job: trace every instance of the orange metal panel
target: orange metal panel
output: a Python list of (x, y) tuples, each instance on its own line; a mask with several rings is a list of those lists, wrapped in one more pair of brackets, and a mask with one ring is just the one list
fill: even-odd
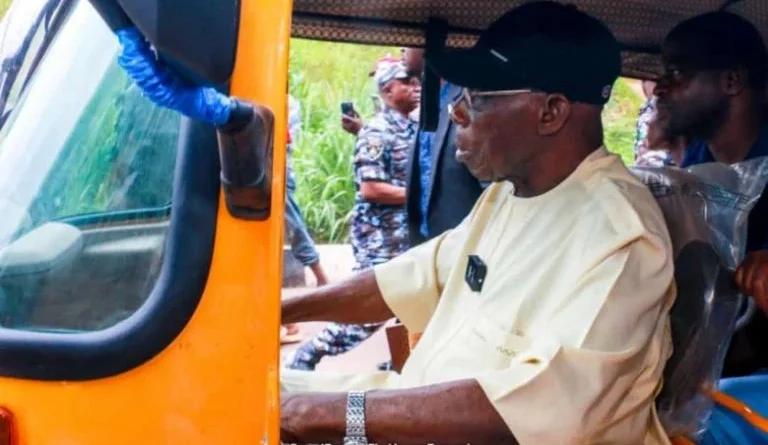
[(279, 344), (278, 338), (281, 278), (285, 163), (286, 89), (292, 2), (288, 0), (241, 0), (242, 8), (237, 59), (232, 89), (233, 95), (271, 106), (276, 116), (273, 215), (267, 222), (249, 222), (232, 219), (222, 202), (218, 219), (214, 254), (207, 287), (198, 310), (181, 336), (158, 356), (144, 366), (116, 377), (90, 382), (42, 382), (0, 379), (0, 405), (9, 408), (14, 415), (20, 444), (48, 445), (223, 444), (279, 444), (279, 395), (278, 390)]

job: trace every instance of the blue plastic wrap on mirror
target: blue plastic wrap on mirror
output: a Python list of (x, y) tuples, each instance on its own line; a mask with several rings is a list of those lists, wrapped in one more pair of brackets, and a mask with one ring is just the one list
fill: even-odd
[(196, 86), (187, 83), (177, 76), (157, 58), (142, 34), (135, 27), (127, 27), (115, 31), (121, 46), (121, 51), (118, 58), (118, 63), (149, 99), (160, 106), (174, 110), (190, 118), (215, 125), (221, 126), (228, 123), (233, 104), (232, 100), (212, 87)]

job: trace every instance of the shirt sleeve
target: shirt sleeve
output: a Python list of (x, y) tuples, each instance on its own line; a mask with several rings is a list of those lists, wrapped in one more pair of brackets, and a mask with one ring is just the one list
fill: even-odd
[(659, 318), (666, 317), (675, 296), (672, 258), (662, 243), (642, 238), (607, 256), (575, 282), (571, 294), (563, 299), (566, 303), (552, 320), (546, 332), (533, 336), (529, 345), (512, 358), (509, 367), (479, 375), (475, 378), (521, 445), (565, 445), (589, 443), (590, 437), (602, 437), (608, 429), (623, 428), (619, 435), (628, 443), (642, 443), (649, 424), (657, 420), (653, 405), (660, 388), (664, 365), (671, 352), (671, 340), (668, 323)]
[(356, 390), (367, 390), (396, 388), (399, 375), (392, 371), (380, 371), (369, 373), (346, 373), (296, 370), (283, 367), (280, 371), (280, 392), (346, 392)]
[(453, 265), (468, 233), (472, 213), (458, 226), (427, 242), (422, 244), (387, 262), (373, 267), (379, 289), (384, 299), (394, 314), (403, 324), (409, 332), (414, 334), (423, 332), (434, 311)]
[(391, 181), (391, 172), (389, 166), (389, 154), (391, 151), (390, 141), (380, 131), (368, 130), (362, 130), (357, 142), (353, 162), (354, 173), (360, 182), (370, 181), (387, 182)]

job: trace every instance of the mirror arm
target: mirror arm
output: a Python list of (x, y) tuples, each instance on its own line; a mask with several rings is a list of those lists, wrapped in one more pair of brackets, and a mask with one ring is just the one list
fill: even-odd
[(270, 217), (271, 210), (271, 196), (273, 155), (274, 115), (268, 108), (233, 98), (234, 104), (227, 124), (217, 128), (217, 134), (221, 167), (221, 179), (227, 208), (231, 215), (239, 219), (263, 221)]

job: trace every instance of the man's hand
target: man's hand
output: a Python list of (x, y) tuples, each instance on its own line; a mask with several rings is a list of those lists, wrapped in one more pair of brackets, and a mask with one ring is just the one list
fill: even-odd
[(356, 136), (362, 128), (363, 124), (362, 118), (360, 116), (356, 111), (353, 111), (354, 115), (351, 117), (346, 115), (342, 115), (341, 125), (344, 130), (349, 133)]
[(295, 445), (312, 443), (341, 444), (346, 427), (346, 394), (336, 393), (299, 393), (281, 395), (280, 441), (285, 445)]
[[(370, 443), (394, 443), (402, 445), (422, 445), (428, 443), (439, 445), (491, 444), (506, 445), (518, 445), (516, 440), (479, 385), (473, 380), (462, 380), (435, 385), (406, 389), (369, 391), (366, 397), (366, 432)], [(281, 442), (288, 444), (341, 444), (346, 428), (346, 393), (311, 393), (284, 394), (281, 403)]]
[(762, 251), (752, 252), (747, 254), (744, 261), (738, 268), (735, 275), (736, 282), (742, 292), (747, 295), (753, 297), (760, 308), (768, 315), (768, 294), (766, 291), (768, 287), (768, 250), (760, 250)]

